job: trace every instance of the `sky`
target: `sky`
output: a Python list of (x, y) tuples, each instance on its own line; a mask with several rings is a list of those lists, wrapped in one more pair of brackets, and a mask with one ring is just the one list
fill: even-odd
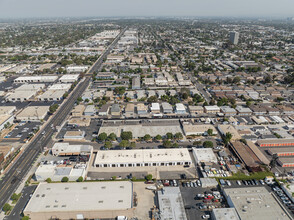
[(268, 17), (272, 18), (283, 17), (294, 17), (294, 0), (0, 0), (0, 18), (20, 18), (43, 17), (90, 17), (94, 16), (101, 17), (126, 16), (190, 16), (237, 17)]

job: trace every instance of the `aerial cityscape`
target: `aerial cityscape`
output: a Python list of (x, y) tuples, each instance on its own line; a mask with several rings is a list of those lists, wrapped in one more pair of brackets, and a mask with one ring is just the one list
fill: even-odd
[(294, 220), (294, 18), (280, 8), (273, 16), (237, 16), (225, 10), (215, 18), (211, 13), (205, 17), (199, 8), (192, 17), (190, 8), (186, 13), (182, 8), (175, 8), (177, 3), (166, 7), (172, 12), (179, 10), (178, 14), (150, 14), (150, 8), (131, 14), (115, 14), (105, 15), (108, 11), (89, 16), (69, 13), (62, 16), (57, 9), (55, 16), (48, 16), (46, 7), (28, 16), (27, 12), (15, 14), (9, 12), (7, 2), (3, 1), (0, 15), (0, 220), (64, 220), (77, 219), (132, 220)]

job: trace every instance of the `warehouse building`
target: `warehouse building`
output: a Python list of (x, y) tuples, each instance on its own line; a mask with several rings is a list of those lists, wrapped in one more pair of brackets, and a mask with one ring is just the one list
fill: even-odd
[(216, 164), (217, 163), (217, 159), (212, 149), (213, 148), (192, 148), (193, 150), (193, 155), (197, 164), (205, 163), (209, 164), (214, 163)]
[(89, 67), (90, 66), (68, 66), (67, 68), (66, 66), (66, 71), (69, 73), (81, 73), (86, 71)]
[(254, 219), (263, 220), (275, 219), (284, 220), (289, 220), (293, 218), (289, 216), (282, 208), (270, 192), (264, 187), (240, 187), (238, 188), (223, 188), (223, 193), (227, 200), (228, 204), (231, 208), (235, 208), (238, 215), (242, 220), (250, 220)]
[(241, 106), (237, 106), (236, 108), (238, 115), (243, 116), (248, 116), (252, 114), (252, 110), (249, 108)]
[(203, 114), (204, 112), (204, 110), (202, 106), (193, 106), (189, 105), (189, 110), (191, 114)]
[(235, 208), (214, 208), (212, 211), (211, 219), (214, 220), (241, 220), (236, 211)]
[(30, 83), (35, 82), (33, 83), (41, 82), (45, 83), (54, 82), (58, 79), (58, 76), (21, 76), (23, 77), (19, 77), (14, 80), (15, 83)]
[(226, 135), (226, 133), (230, 133), (232, 134), (232, 138), (231, 141), (234, 141), (242, 139), (241, 135), (238, 132), (232, 125), (226, 125), (220, 124), (219, 126), (218, 124), (218, 129), (222, 135)]
[(49, 178), (53, 181), (61, 181), (63, 177), (67, 177), (70, 181), (78, 181), (76, 180), (80, 177), (84, 177), (82, 178), (85, 179), (87, 171), (86, 168), (86, 164), (83, 164), (75, 165), (75, 167), (71, 166), (63, 165), (47, 164), (45, 165), (40, 165), (37, 169), (34, 176), (35, 180), (39, 182), (42, 182)]
[(111, 107), (111, 115), (114, 116), (120, 116), (121, 114), (121, 109), (119, 104), (113, 104)]
[(220, 108), (218, 106), (214, 105), (215, 106), (204, 106), (204, 112), (208, 114), (215, 114), (220, 113)]
[(160, 113), (160, 104), (158, 103), (151, 103), (150, 110), (153, 114), (157, 114)]
[(192, 164), (192, 162), (188, 149), (184, 148), (177, 149), (145, 149), (131, 150), (109, 151), (98, 151), (95, 161), (95, 167), (134, 167), (155, 166), (167, 166), (184, 165), (188, 165)]
[(80, 130), (78, 131), (67, 131), (64, 136), (64, 139), (71, 140), (84, 140), (85, 136), (85, 131), (80, 131)]
[(256, 142), (258, 146), (263, 147), (280, 147), (293, 146), (294, 144), (294, 139), (262, 139), (264, 140), (259, 140)]
[(176, 220), (187, 220), (184, 204), (179, 187), (166, 187), (161, 189), (163, 190), (157, 191), (157, 196), (160, 213), (160, 219), (167, 220), (167, 219)]
[(137, 111), (138, 115), (146, 115), (148, 110), (147, 106), (143, 103), (138, 103), (137, 106)]
[(16, 110), (16, 106), (0, 106), (0, 115), (10, 115)]
[(234, 116), (238, 113), (237, 112), (235, 109), (228, 106), (221, 106), (220, 108), (222, 113), (226, 116)]
[(5, 99), (7, 101), (15, 102), (13, 101), (19, 101), (24, 102), (22, 101), (27, 101), (38, 93), (40, 90), (45, 88), (45, 84), (24, 84), (16, 89), (12, 92), (7, 94), (7, 95)]
[(52, 151), (52, 155), (57, 156), (64, 156), (81, 155), (86, 155), (91, 156), (93, 152), (93, 147), (90, 145), (72, 145), (68, 143), (61, 143), (57, 142), (59, 143), (55, 143), (51, 151)]
[(47, 91), (39, 96), (38, 95), (38, 100), (41, 101), (59, 101), (63, 99), (63, 95), (65, 94), (66, 90), (47, 90)]
[(160, 105), (162, 105), (163, 113), (165, 114), (169, 114), (173, 113), (173, 110), (172, 105), (168, 104), (170, 103), (164, 102)]
[(96, 115), (96, 111), (97, 113), (95, 106), (93, 105), (87, 105), (84, 111), (84, 115), (87, 116), (92, 116)]
[(293, 157), (289, 158), (291, 157), (282, 157), (282, 158), (280, 157), (277, 162), (280, 166), (285, 167), (294, 167), (294, 159)]
[(64, 83), (73, 83), (77, 81), (78, 81), (79, 77), (79, 74), (65, 74), (67, 75), (63, 75), (59, 80), (59, 82)]
[(47, 115), (47, 114), (49, 110), (49, 106), (28, 106), (19, 113), (16, 116), (16, 120), (21, 121), (37, 121), (44, 120)]
[(187, 122), (183, 122), (183, 125), (182, 123), (184, 134), (187, 136), (194, 135), (198, 136), (203, 135), (207, 135), (207, 131), (210, 129), (212, 130), (212, 134), (215, 135), (217, 134), (217, 132), (214, 126), (207, 124), (192, 124)]
[(187, 113), (186, 110), (185, 106), (181, 103), (176, 103), (175, 112), (177, 114), (186, 114)]
[(235, 141), (230, 143), (232, 144), (230, 145), (232, 149), (242, 163), (246, 165), (246, 166), (250, 168), (257, 167), (262, 164), (261, 163), (261, 162), (251, 150), (248, 146), (243, 143), (239, 141)]
[(266, 151), (271, 155), (277, 154), (278, 157), (283, 157), (294, 156), (294, 149), (292, 148), (277, 148), (272, 149)]
[(123, 181), (117, 182), (93, 182), (71, 183), (56, 183), (52, 184), (42, 183), (38, 185), (38, 186), (24, 210), (24, 215), (28, 216), (32, 220), (36, 220), (59, 219), (63, 220), (68, 219), (112, 219), (118, 216), (126, 216), (130, 218), (133, 217), (133, 186), (131, 182)]
[(73, 117), (82, 117), (85, 109), (85, 106), (83, 105), (79, 105), (75, 106), (71, 113)]

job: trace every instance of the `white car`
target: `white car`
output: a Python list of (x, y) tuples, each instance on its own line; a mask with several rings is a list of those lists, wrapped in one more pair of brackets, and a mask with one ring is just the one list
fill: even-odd
[(209, 219), (210, 217), (210, 215), (204, 215), (203, 214), (202, 219)]

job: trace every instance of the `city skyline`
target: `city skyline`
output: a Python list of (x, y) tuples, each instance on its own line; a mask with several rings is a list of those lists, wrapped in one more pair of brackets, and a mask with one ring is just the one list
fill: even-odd
[(293, 12), (294, 2), (290, 0), (275, 1), (271, 0), (270, 1), (262, 0), (257, 1), (249, 0), (245, 2), (230, 0), (217, 1), (213, 0), (203, 1), (195, 0), (197, 1), (189, 0), (180, 1), (174, 0), (161, 0), (160, 2), (153, 0), (147, 2), (131, 0), (122, 1), (112, 0), (106, 2), (90, 0), (83, 1), (83, 2), (76, 0), (71, 1), (67, 0), (59, 1), (55, 0), (43, 2), (45, 1), (29, 0), (25, 1), (15, 0), (10, 1), (6, 0), (0, 0), (0, 18), (21, 18), (44, 17), (91, 17), (95, 16), (100, 17), (107, 17), (120, 16), (124, 17), (129, 16), (186, 16), (241, 17), (258, 17), (281, 18), (294, 16)]

